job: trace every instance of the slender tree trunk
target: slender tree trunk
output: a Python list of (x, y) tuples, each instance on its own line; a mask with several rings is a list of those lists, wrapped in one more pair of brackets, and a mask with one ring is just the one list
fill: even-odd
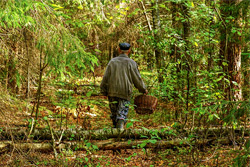
[(17, 71), (16, 66), (16, 62), (15, 57), (16, 59), (17, 49), (15, 41), (12, 46), (10, 47), (12, 47), (8, 54), (10, 55), (8, 55), (7, 66), (7, 75), (6, 79), (7, 89), (10, 89), (14, 94), (16, 91), (17, 84), (16, 77)]
[(35, 122), (33, 130), (34, 129), (35, 129), (37, 122), (39, 109), (40, 103), (40, 98), (42, 86), (42, 80), (43, 70), (47, 67), (48, 63), (47, 64), (45, 63), (46, 57), (46, 55), (43, 60), (43, 46), (41, 46), (40, 51), (40, 61), (39, 65), (40, 63), (39, 68), (39, 83), (37, 92), (36, 97), (36, 107), (34, 104), (33, 110), (31, 114), (31, 116), (32, 116), (35, 109), (36, 109)]
[(23, 36), (24, 34), (25, 42), (26, 51), (27, 61), (27, 87), (26, 94), (26, 98), (29, 99), (30, 89), (30, 59), (29, 48), (30, 46), (31, 48), (30, 43), (28, 43), (30, 39), (28, 36), (28, 34), (27, 29), (24, 29)]
[[(181, 79), (182, 81), (181, 72), (182, 64), (181, 59), (180, 48), (176, 45), (178, 45), (178, 39), (176, 39), (176, 41), (175, 43), (171, 45), (171, 49), (170, 56), (173, 61), (174, 59), (174, 63), (176, 64), (175, 74), (172, 75), (175, 76), (176, 76), (176, 83), (174, 87), (174, 92), (175, 92), (173, 96), (174, 101), (175, 113), (175, 119), (177, 120), (181, 112), (181, 106), (178, 96), (178, 94), (181, 94)], [(175, 28), (176, 33), (180, 36), (182, 35), (179, 32), (181, 31), (182, 27), (181, 23), (177, 20), (177, 14), (179, 11), (180, 6), (179, 4), (175, 2), (171, 2), (172, 23), (172, 27)], [(173, 38), (177, 38), (178, 37), (173, 36)]]
[[(143, 0), (142, 1), (138, 1), (138, 5), (142, 10), (148, 26), (147, 26), (150, 33), (149, 35), (150, 35), (154, 36), (153, 29), (155, 27), (152, 27), (149, 15), (147, 12), (146, 6), (145, 5), (143, 1)], [(145, 52), (145, 60), (147, 60), (147, 69), (151, 71), (153, 67), (154, 61), (153, 63), (153, 59), (154, 55), (151, 54), (153, 53), (147, 50)]]
[(212, 42), (211, 32), (212, 28), (213, 23), (214, 25), (213, 19), (214, 21), (213, 17), (214, 16), (210, 14), (210, 10), (211, 11), (213, 10), (211, 6), (212, 4), (210, 0), (206, 0), (206, 4), (209, 6), (209, 10), (208, 8), (210, 16), (209, 23), (209, 33), (208, 31), (209, 35), (208, 46), (207, 50), (208, 56), (208, 62), (207, 71), (210, 72), (210, 71), (213, 67), (213, 61), (214, 57), (213, 56), (214, 44), (210, 43)]
[(5, 90), (7, 93), (8, 89), (8, 84), (9, 80), (8, 82), (9, 78), (9, 66), (8, 68), (9, 64), (9, 55), (6, 60), (6, 64), (5, 65), (6, 71), (5, 84)]
[(142, 9), (146, 20), (147, 22), (149, 31), (152, 32), (152, 28), (149, 17), (148, 16), (146, 8), (143, 1), (140, 1), (140, 4), (138, 1), (138, 5), (141, 6)]
[(160, 28), (161, 24), (160, 20), (159, 5), (159, 0), (154, 0), (156, 1), (152, 2), (152, 8), (153, 26), (154, 37), (155, 41), (154, 46), (154, 51), (156, 62), (156, 66), (158, 74), (158, 80), (161, 84), (163, 81), (163, 77), (160, 71), (161, 71), (162, 64), (161, 66), (162, 60), (162, 54), (160, 49), (158, 45), (156, 45), (160, 42), (161, 38), (160, 40), (161, 33)]
[[(186, 98), (186, 111), (189, 112), (190, 94), (190, 83), (191, 85), (190, 76), (192, 60), (189, 49), (189, 39), (190, 29), (189, 16), (189, 12), (188, 8), (185, 3), (181, 3), (182, 11), (183, 11), (183, 15), (185, 20), (183, 22), (183, 38), (185, 42), (185, 47), (184, 45), (185, 53), (185, 68), (187, 73), (186, 74), (187, 85)], [(187, 121), (187, 114), (185, 114), (185, 122), (184, 126), (186, 125)]]
[[(250, 74), (249, 70), (247, 70), (248, 65), (249, 67), (250, 61), (249, 56), (248, 54), (243, 56), (242, 54), (242, 68), (244, 69), (243, 72), (244, 79), (242, 87), (245, 89), (242, 89), (243, 95), (242, 95), (245, 100), (249, 99), (250, 95)], [(246, 46), (245, 45), (244, 52), (244, 53), (248, 53), (248, 47)]]
[(27, 29), (24, 29), (23, 34), (25, 42), (26, 54), (28, 63), (27, 61), (27, 82), (26, 97), (27, 101), (26, 106), (26, 112), (28, 112), (28, 108), (29, 110), (28, 106), (30, 99), (30, 56), (29, 47), (31, 47), (28, 43), (30, 39), (28, 38), (28, 34)]

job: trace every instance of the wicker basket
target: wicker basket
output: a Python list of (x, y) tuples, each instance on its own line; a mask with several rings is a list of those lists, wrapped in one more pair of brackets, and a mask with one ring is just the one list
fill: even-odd
[(157, 106), (158, 99), (156, 97), (148, 95), (138, 95), (140, 96), (136, 96), (134, 100), (135, 107), (136, 113), (141, 114), (152, 114), (156, 108)]

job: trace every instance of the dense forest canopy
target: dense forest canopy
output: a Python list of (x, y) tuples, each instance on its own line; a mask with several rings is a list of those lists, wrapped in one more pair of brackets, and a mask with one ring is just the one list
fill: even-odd
[[(131, 43), (132, 49), (130, 57), (136, 61), (144, 81), (148, 87), (150, 95), (156, 96), (163, 104), (171, 104), (171, 108), (161, 106), (156, 117), (160, 115), (163, 125), (167, 122), (179, 128), (188, 128), (192, 129), (214, 125), (236, 127), (249, 124), (250, 109), (250, 81), (249, 64), (250, 53), (249, 49), (250, 25), (250, 0), (244, 0), (1, 0), (0, 5), (0, 91), (2, 92), (0, 104), (1, 114), (5, 114), (6, 97), (16, 98), (26, 104), (26, 111), (36, 115), (37, 119), (42, 106), (40, 105), (42, 98), (46, 97), (55, 105), (73, 108), (77, 108), (80, 100), (69, 93), (66, 98), (60, 95), (60, 90), (68, 89), (75, 92), (84, 91), (84, 97), (89, 97), (93, 94), (101, 95), (98, 88), (107, 63), (114, 57), (118, 56), (118, 43), (123, 42)], [(243, 155), (249, 154), (249, 138), (248, 145)], [(245, 164), (247, 155), (240, 163)], [(81, 91), (81, 85), (88, 86)], [(168, 115), (159, 113), (166, 113), (168, 110)]]

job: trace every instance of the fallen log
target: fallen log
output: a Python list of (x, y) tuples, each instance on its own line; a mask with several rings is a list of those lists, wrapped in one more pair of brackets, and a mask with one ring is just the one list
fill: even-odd
[[(215, 139), (197, 140), (192, 142), (186, 139), (164, 140), (144, 140), (122, 141), (107, 140), (99, 141), (94, 141), (89, 145), (88, 145), (82, 141), (83, 142), (66, 142), (58, 144), (56, 144), (55, 149), (59, 151), (66, 150), (85, 151), (89, 150), (93, 150), (93, 148), (100, 150), (107, 150), (130, 149), (140, 149), (144, 148), (167, 149), (172, 149), (176, 147), (184, 147), (197, 145), (196, 146), (202, 145), (203, 146), (210, 144), (208, 145), (214, 145), (219, 143), (223, 145), (232, 143), (229, 139), (225, 138), (221, 138), (223, 139)], [(45, 152), (50, 152), (54, 149), (51, 143), (14, 143), (11, 141), (3, 141), (1, 142), (0, 143), (0, 153), (4, 152), (9, 151), (14, 148), (17, 149), (25, 150), (29, 150)]]
[[(169, 131), (148, 130), (140, 129), (126, 129), (122, 130), (114, 128), (109, 128), (111, 129), (88, 130), (78, 129), (69, 129), (65, 130), (63, 134), (61, 133), (63, 132), (58, 130), (53, 132), (57, 139), (62, 138), (62, 140), (73, 140), (88, 139), (99, 140), (103, 140), (111, 138), (125, 138), (129, 139), (131, 138), (135, 139), (144, 138), (148, 138), (154, 134), (155, 136), (159, 136), (159, 138), (174, 137), (174, 135), (173, 130)], [(27, 133), (28, 135), (29, 130), (18, 128), (12, 128), (14, 129), (9, 129), (0, 131), (0, 140), (8, 140), (12, 139), (17, 140), (23, 140), (27, 138)], [(49, 129), (44, 128), (42, 129), (35, 129), (33, 133), (32, 134), (33, 139), (40, 140), (51, 140), (51, 134), (49, 130)]]
[[(137, 139), (146, 138), (169, 139), (173, 139), (178, 136), (185, 137), (191, 136), (189, 135), (195, 136), (198, 138), (207, 138), (225, 136), (223, 137), (229, 136), (229, 134), (233, 132), (236, 136), (250, 136), (250, 128), (246, 129), (242, 128), (233, 129), (223, 128), (197, 129), (192, 131), (186, 130), (178, 131), (174, 129), (167, 128), (163, 129), (150, 129), (152, 130), (146, 129), (126, 129), (122, 130), (114, 128), (108, 129), (91, 130), (77, 129), (68, 129), (63, 132), (59, 130), (53, 130), (54, 135), (57, 141), (60, 137), (62, 141), (68, 141), (85, 139), (100, 140), (104, 140), (112, 138), (116, 138)], [(4, 129), (0, 130), (0, 140), (12, 140), (10, 139), (19, 140), (26, 140), (30, 131), (29, 129), (21, 128), (14, 128), (12, 129)], [(31, 135), (31, 137), (36, 140), (52, 140), (52, 135), (48, 128), (38, 129), (37, 127)]]

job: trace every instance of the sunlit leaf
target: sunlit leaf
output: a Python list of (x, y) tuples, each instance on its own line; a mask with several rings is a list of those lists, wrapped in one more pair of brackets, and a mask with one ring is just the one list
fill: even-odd
[(83, 6), (81, 5), (80, 4), (77, 8), (81, 10), (83, 10)]
[(92, 91), (90, 91), (86, 93), (86, 96), (89, 97), (92, 95)]
[(100, 53), (102, 52), (98, 49), (93, 49), (97, 52)]
[(193, 2), (191, 2), (191, 6), (194, 7), (195, 7), (195, 6)]
[(234, 81), (232, 81), (233, 84), (237, 86), (238, 86), (238, 83)]
[(139, 145), (141, 147), (139, 148), (144, 148), (147, 144), (148, 143), (144, 142)]
[(133, 122), (130, 122), (126, 124), (126, 128), (128, 128), (132, 126), (133, 126)]

